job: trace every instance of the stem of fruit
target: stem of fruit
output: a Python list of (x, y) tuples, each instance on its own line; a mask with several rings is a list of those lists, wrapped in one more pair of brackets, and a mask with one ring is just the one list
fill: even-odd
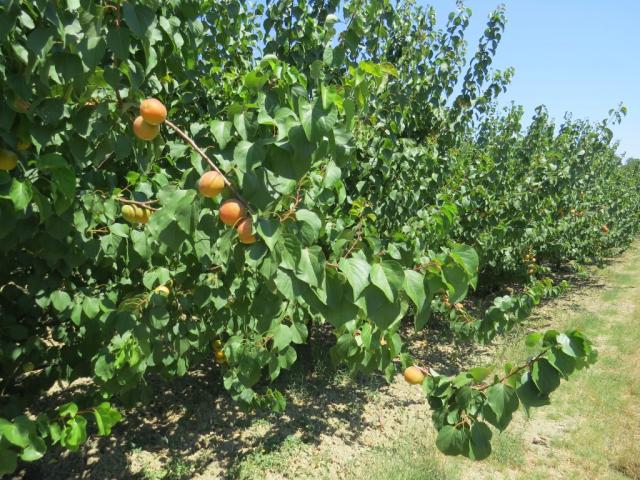
[(174, 124), (168, 120), (165, 120), (165, 123), (187, 142), (210, 166), (214, 170), (221, 175), (225, 184), (231, 191), (238, 200), (242, 202), (250, 213), (252, 212), (247, 201), (242, 197), (229, 180), (215, 164), (195, 142), (183, 131)]
[(130, 200), (122, 198), (117, 198), (118, 201), (122, 203), (127, 204), (136, 205), (141, 207), (147, 209), (154, 211), (157, 211), (158, 209), (150, 206), (151, 204), (156, 203), (157, 203), (157, 200), (141, 201)]

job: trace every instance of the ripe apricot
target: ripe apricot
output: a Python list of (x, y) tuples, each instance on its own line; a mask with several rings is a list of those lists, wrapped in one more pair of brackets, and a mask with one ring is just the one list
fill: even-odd
[(154, 289), (154, 293), (162, 295), (166, 297), (168, 297), (170, 294), (170, 289), (165, 285), (160, 285)]
[(239, 242), (246, 244), (251, 244), (256, 242), (256, 238), (253, 232), (252, 225), (252, 221), (249, 217), (240, 221), (236, 228), (239, 238)]
[(226, 362), (226, 356), (222, 350), (219, 350), (215, 352), (215, 359), (217, 363), (221, 364)]
[(14, 152), (4, 149), (0, 149), (0, 170), (9, 171), (13, 170), (17, 165), (18, 161), (18, 157)]
[(165, 120), (167, 116), (167, 110), (163, 103), (158, 100), (154, 98), (149, 98), (142, 101), (140, 105), (140, 114), (146, 122), (152, 125), (158, 125), (162, 124)]
[(603, 225), (601, 229), (602, 232), (606, 234), (609, 232), (609, 229), (607, 225)]
[(203, 196), (211, 198), (216, 196), (221, 193), (225, 185), (224, 180), (222, 175), (215, 171), (208, 171), (203, 174), (200, 178), (198, 182), (198, 190)]
[(235, 199), (229, 199), (222, 203), (219, 210), (219, 216), (222, 222), (227, 225), (232, 226), (236, 225), (237, 222), (245, 216), (246, 210), (243, 204), (239, 200)]
[(410, 366), (404, 370), (404, 379), (410, 384), (414, 385), (418, 384), (422, 384), (425, 378), (424, 373), (418, 367), (414, 366)]
[(134, 133), (139, 139), (147, 141), (153, 140), (159, 133), (160, 129), (160, 125), (153, 125), (146, 122), (142, 116), (138, 116), (134, 121), (133, 126)]

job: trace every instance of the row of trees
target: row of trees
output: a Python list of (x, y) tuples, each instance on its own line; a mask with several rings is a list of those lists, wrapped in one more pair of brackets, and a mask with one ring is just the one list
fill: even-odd
[[(513, 72), (490, 69), (506, 21), (502, 8), (495, 11), (472, 54), (464, 37), (471, 13), (462, 4), (439, 29), (433, 9), (382, 0), (275, 0), (254, 7), (242, 0), (157, 2), (8, 0), (0, 6), (0, 265), (0, 402), (0, 472), (13, 472), (19, 460), (39, 460), (51, 444), (77, 450), (92, 430), (106, 435), (122, 416), (113, 405), (130, 405), (145, 396), (148, 376), (178, 377), (206, 362), (218, 361), (221, 381), (235, 400), (248, 407), (284, 408), (284, 397), (267, 384), (297, 360), (297, 345), (308, 343), (313, 326), (328, 323), (336, 335), (331, 358), (355, 372), (382, 371), (388, 378), (414, 363), (403, 349), (403, 321), (425, 329), (434, 310), (450, 319), (453, 331), (484, 342), (522, 320), (542, 297), (558, 292), (546, 275), (569, 262), (595, 262), (627, 246), (639, 228), (638, 164), (622, 165), (608, 126), (625, 112), (597, 125), (567, 119), (557, 128), (542, 107), (525, 130), (520, 107), (497, 111), (494, 100), (506, 87)], [(506, 366), (504, 375), (479, 367), (449, 379), (421, 365), (422, 385), (433, 411), (441, 451), (482, 459), (490, 453), (491, 426), (505, 429), (515, 408), (543, 405), (562, 379), (594, 359), (591, 343), (581, 332), (549, 332), (526, 337), (534, 353), (526, 365)], [(49, 411), (40, 411), (37, 400), (55, 383), (87, 377), (94, 383), (94, 393)], [(499, 298), (477, 319), (461, 303), (472, 288), (488, 293), (513, 281), (525, 285), (517, 294)], [(170, 121), (159, 126), (136, 119), (140, 102), (150, 95), (163, 100)], [(246, 223), (236, 231), (217, 219), (220, 206), (232, 200)], [(199, 182), (213, 168), (224, 174), (224, 190)]]

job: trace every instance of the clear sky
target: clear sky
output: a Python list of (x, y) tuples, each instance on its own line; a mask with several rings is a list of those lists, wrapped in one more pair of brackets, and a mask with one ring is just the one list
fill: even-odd
[[(505, 3), (508, 21), (494, 64), (498, 68), (515, 67), (515, 74), (508, 92), (502, 95), (502, 103), (513, 101), (524, 106), (529, 117), (536, 105), (545, 104), (554, 118), (560, 122), (567, 110), (577, 117), (597, 121), (606, 117), (610, 109), (622, 102), (628, 107), (628, 114), (623, 123), (613, 129), (616, 138), (620, 140), (620, 153), (626, 152), (628, 157), (640, 157), (640, 0), (468, 0), (464, 3), (474, 11), (467, 36), (470, 46), (474, 45), (484, 29), (489, 12), (501, 3)], [(455, 8), (455, 0), (418, 0), (421, 4), (434, 6), (442, 23), (446, 20), (446, 14)]]

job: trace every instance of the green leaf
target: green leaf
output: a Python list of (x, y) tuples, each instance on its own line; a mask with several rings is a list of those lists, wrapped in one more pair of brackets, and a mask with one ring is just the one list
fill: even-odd
[(81, 416), (77, 416), (68, 420), (61, 436), (61, 444), (65, 447), (72, 451), (76, 450), (86, 441), (87, 437), (86, 428), (87, 422), (85, 418)]
[(210, 130), (219, 146), (220, 150), (224, 150), (232, 137), (232, 123), (227, 121), (213, 120), (210, 124)]
[(513, 412), (517, 410), (519, 403), (516, 392), (511, 386), (499, 383), (489, 388), (487, 392), (487, 404), (489, 411), (486, 407), (483, 413), (486, 419), (498, 429), (503, 430), (507, 427), (511, 420)]
[(539, 391), (544, 394), (548, 394), (554, 391), (560, 385), (560, 379), (559, 372), (550, 364), (548, 360), (544, 358), (539, 358), (533, 365), (531, 372), (531, 376)]
[(128, 59), (129, 53), (130, 38), (129, 31), (125, 26), (113, 26), (109, 28), (107, 36), (107, 45), (110, 50), (114, 52), (115, 56), (120, 60), (124, 60)]
[(528, 417), (530, 414), (530, 409), (534, 407), (540, 407), (550, 404), (548, 395), (541, 393), (533, 381), (529, 372), (527, 372), (523, 375), (520, 386), (516, 390), (519, 399)]
[(347, 279), (353, 290), (354, 300), (359, 298), (360, 295), (369, 283), (369, 277), (371, 266), (363, 259), (353, 257), (351, 258), (341, 258), (339, 262), (339, 268)]
[(101, 36), (91, 35), (88, 32), (78, 46), (78, 50), (84, 64), (91, 70), (95, 69), (101, 62), (106, 50), (106, 44), (104, 40)]
[(301, 280), (313, 287), (318, 287), (322, 279), (322, 274), (325, 267), (319, 263), (318, 254), (319, 247), (314, 247), (301, 249), (301, 254), (299, 262), (296, 269), (296, 276)]
[(234, 162), (238, 167), (241, 172), (246, 172), (253, 169), (259, 165), (264, 161), (266, 155), (266, 151), (264, 147), (261, 143), (253, 143), (248, 141), (242, 140), (235, 147), (233, 156)]
[(15, 179), (13, 179), (10, 191), (9, 192), (9, 196), (14, 204), (14, 208), (19, 211), (24, 210), (29, 204), (32, 198), (33, 194), (32, 188), (30, 183), (26, 180), (22, 182)]
[(576, 360), (574, 357), (570, 356), (563, 352), (560, 348), (554, 347), (547, 352), (546, 357), (551, 365), (565, 378), (572, 374), (576, 367)]
[(126, 3), (122, 6), (123, 18), (124, 20), (133, 34), (139, 39), (143, 39), (148, 35), (149, 31), (155, 20), (155, 12), (147, 6), (141, 5), (137, 5), (130, 3)]
[(73, 417), (77, 416), (78, 411), (78, 407), (75, 403), (71, 402), (58, 407), (57, 411), (59, 416), (64, 417), (68, 416)]
[(433, 295), (429, 288), (424, 276), (418, 272), (411, 270), (405, 270), (404, 290), (416, 306), (416, 312), (414, 321), (415, 329), (420, 330), (425, 327), (430, 317), (431, 311), (431, 299)]
[(370, 271), (370, 275), (371, 283), (377, 286), (386, 296), (390, 302), (394, 302), (397, 298), (398, 292), (404, 283), (405, 277), (404, 271), (399, 263), (393, 260), (385, 260), (378, 264), (374, 264)]
[(43, 439), (36, 435), (30, 435), (30, 443), (27, 447), (23, 449), (22, 454), (21, 452), (20, 457), (23, 461), (32, 462), (38, 460), (43, 457), (46, 452), (47, 448), (45, 443)]
[(86, 297), (83, 302), (82, 309), (86, 316), (91, 319), (95, 318), (100, 312), (100, 304), (101, 304), (99, 299), (90, 297)]
[(256, 230), (258, 234), (266, 243), (270, 250), (274, 250), (275, 247), (280, 237), (280, 224), (278, 220), (274, 219), (259, 218), (256, 224)]
[(404, 289), (409, 297), (415, 305), (418, 310), (421, 309), (425, 302), (426, 298), (426, 289), (423, 275), (413, 270), (405, 270), (404, 273), (405, 277), (404, 282)]
[(322, 222), (319, 216), (315, 213), (309, 210), (304, 209), (296, 210), (296, 219), (299, 223), (300, 229), (300, 234), (302, 238), (302, 244), (309, 246), (315, 244), (319, 237), (322, 226)]
[(389, 302), (385, 295), (380, 295), (380, 290), (372, 285), (368, 285), (364, 290), (362, 296), (357, 302), (379, 329), (385, 330), (394, 322), (400, 318), (403, 313), (401, 306), (398, 302)]
[(71, 298), (66, 292), (59, 290), (52, 292), (50, 298), (53, 306), (57, 311), (61, 312), (65, 310), (70, 307), (71, 303)]
[(0, 443), (0, 475), (9, 474), (13, 473), (17, 467), (17, 452), (4, 446)]
[(272, 334), (274, 343), (274, 347), (279, 350), (283, 350), (288, 347), (292, 340), (292, 336), (290, 328), (287, 326), (280, 323)]
[(488, 457), (491, 453), (491, 443), (492, 433), (488, 426), (484, 422), (476, 421), (471, 428), (469, 443), (468, 456), (473, 460), (482, 460)]
[(469, 368), (468, 372), (476, 383), (482, 382), (492, 371), (492, 369), (491, 368), (483, 367), (474, 367), (470, 369)]
[(119, 422), (122, 418), (121, 414), (107, 402), (103, 402), (94, 409), (94, 415), (97, 425), (99, 435), (109, 435), (113, 426)]
[(450, 425), (446, 425), (438, 431), (436, 442), (437, 448), (446, 455), (461, 455), (465, 450), (469, 441), (469, 431), (464, 428), (458, 429)]
[(448, 264), (443, 267), (442, 272), (443, 278), (449, 285), (449, 298), (452, 304), (458, 302), (466, 296), (470, 280), (469, 277), (463, 268), (456, 264)]
[(451, 252), (451, 256), (466, 272), (471, 279), (470, 283), (475, 288), (477, 280), (477, 275), (479, 264), (479, 258), (476, 251), (472, 247), (465, 245), (456, 245)]
[(35, 435), (35, 426), (33, 422), (23, 416), (15, 417), (11, 423), (5, 420), (0, 421), (0, 433), (2, 437), (12, 444), (19, 447), (24, 448), (28, 447), (30, 444), (30, 436)]

